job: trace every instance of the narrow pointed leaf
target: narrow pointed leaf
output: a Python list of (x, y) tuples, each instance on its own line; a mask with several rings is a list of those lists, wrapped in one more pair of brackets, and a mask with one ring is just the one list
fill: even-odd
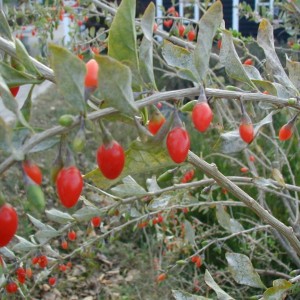
[(133, 195), (140, 196), (145, 195), (147, 194), (146, 190), (135, 181), (131, 176), (128, 176), (123, 179), (123, 183), (112, 188), (111, 191), (113, 194), (119, 197), (128, 197)]
[(245, 83), (249, 85), (249, 88), (255, 88), (254, 84), (252, 83), (245, 70), (235, 49), (231, 32), (227, 31), (228, 30), (223, 30), (222, 41), (222, 45), (220, 53), (220, 59), (221, 63), (225, 66), (226, 74), (227, 72), (228, 76), (234, 79)]
[(228, 263), (229, 269), (234, 279), (237, 283), (250, 286), (256, 288), (265, 288), (265, 287), (260, 278), (260, 277), (253, 267), (253, 266), (250, 260), (246, 255), (238, 253), (226, 253), (226, 259)]
[(274, 281), (273, 282), (273, 287), (268, 288), (264, 293), (263, 295), (263, 299), (266, 300), (280, 300), (285, 299), (288, 294), (289, 289), (294, 285), (290, 282), (284, 279), (279, 279)]
[(234, 300), (234, 298), (233, 298), (229, 295), (223, 290), (220, 287), (215, 281), (207, 269), (206, 268), (204, 279), (206, 284), (215, 291), (217, 295), (217, 299), (220, 300)]
[(236, 233), (241, 231), (244, 230), (243, 226), (236, 220), (232, 218), (230, 218), (229, 214), (225, 211), (224, 206), (220, 205), (217, 205), (216, 210), (216, 216), (219, 223), (223, 228), (232, 233)]
[(17, 70), (13, 68), (9, 65), (7, 63), (1, 62), (0, 63), (0, 72), (4, 79), (7, 85), (10, 87), (18, 86), (26, 84), (38, 84), (40, 83), (44, 80), (36, 77)]
[(48, 219), (52, 221), (61, 224), (65, 224), (74, 221), (74, 219), (70, 214), (66, 213), (60, 211), (55, 209), (50, 209), (52, 210), (46, 210), (46, 215)]
[(38, 247), (38, 246), (19, 236), (15, 236), (18, 238), (19, 241), (20, 242), (13, 246), (12, 250), (16, 252), (27, 252), (33, 249)]
[(162, 51), (162, 55), (166, 61), (168, 65), (177, 68), (179, 73), (178, 74), (181, 78), (189, 80), (196, 82), (200, 81), (200, 78), (194, 64), (193, 57), (193, 53), (186, 49), (182, 47), (175, 45), (169, 41), (165, 40), (163, 44)]
[(54, 71), (55, 75), (56, 83), (59, 91), (63, 97), (65, 101), (69, 102), (73, 106), (77, 108), (78, 112), (85, 112), (84, 87), (84, 83), (86, 72), (86, 68), (84, 63), (76, 56), (64, 48), (50, 43), (49, 48), (51, 52), (51, 65)]
[(82, 208), (75, 212), (72, 216), (74, 218), (79, 222), (88, 221), (92, 218), (101, 214), (101, 210), (96, 207), (92, 206), (86, 206)]
[(141, 25), (143, 32), (144, 36), (141, 43), (139, 50), (139, 58), (140, 70), (143, 80), (146, 84), (151, 86), (156, 89), (156, 85), (154, 76), (153, 67), (153, 37), (152, 39), (154, 21), (155, 15), (155, 5), (151, 1), (143, 16), (141, 21)]
[(28, 72), (28, 73), (41, 77), (41, 75), (40, 73), (32, 61), (25, 47), (22, 42), (18, 39), (15, 40), (16, 48), (16, 53), (18, 58), (22, 63)]
[(202, 82), (205, 78), (209, 67), (209, 63), (213, 40), (218, 28), (219, 28), (223, 19), (223, 9), (221, 1), (217, 1), (212, 4), (200, 20), (198, 25), (199, 29), (198, 34), (196, 47), (194, 51), (194, 58), (193, 60), (200, 79)]
[(0, 10), (0, 35), (10, 40), (11, 41), (13, 41), (13, 38), (11, 30), (9, 24), (8, 24), (6, 15), (5, 15), (3, 10), (4, 9)]
[(290, 60), (287, 56), (286, 59), (286, 64), (288, 71), (290, 80), (291, 80), (295, 87), (299, 90), (300, 88), (300, 62)]
[(194, 246), (195, 246), (195, 232), (194, 228), (193, 228), (191, 223), (187, 220), (185, 220), (184, 223), (185, 237), (190, 244)]
[(257, 42), (264, 51), (266, 57), (267, 65), (274, 78), (274, 80), (280, 83), (284, 86), (294, 91), (295, 95), (299, 94), (298, 93), (296, 88), (285, 72), (283, 67), (278, 57), (275, 49), (274, 42), (273, 28), (271, 24), (267, 19), (263, 19), (260, 24), (258, 29)]
[(135, 21), (136, 7), (136, 0), (123, 0), (120, 5), (114, 18), (110, 28), (108, 39), (108, 55), (113, 58), (127, 65), (131, 70), (134, 78), (133, 82), (134, 86), (139, 85), (139, 68), (137, 47), (136, 36)]
[(129, 115), (135, 115), (138, 111), (136, 106), (134, 100), (133, 92), (131, 86), (132, 75), (130, 69), (126, 66), (118, 61), (108, 56), (97, 56), (95, 57), (99, 65), (99, 89), (101, 90), (101, 94), (106, 102), (108, 106), (111, 106), (117, 109), (122, 113)]

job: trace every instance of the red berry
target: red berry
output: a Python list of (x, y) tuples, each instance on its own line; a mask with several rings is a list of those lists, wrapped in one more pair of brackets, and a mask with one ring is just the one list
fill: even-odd
[(8, 204), (5, 204), (1, 206), (0, 211), (0, 247), (3, 247), (7, 245), (11, 240), (15, 234), (17, 230), (18, 224), (18, 216), (15, 210), (12, 206)]
[(91, 222), (94, 228), (95, 227), (99, 227), (101, 223), (101, 218), (99, 217), (93, 217), (91, 220)]
[(176, 27), (178, 27), (178, 32), (180, 37), (183, 37), (185, 32), (185, 26), (183, 24), (180, 24)]
[(161, 282), (165, 280), (167, 276), (165, 273), (161, 273), (163, 274), (159, 274), (156, 278), (156, 282)]
[(14, 97), (16, 97), (19, 91), (19, 88), (21, 87), (17, 86), (15, 87), (11, 87), (9, 88), (11, 93)]
[(18, 289), (18, 287), (16, 283), (14, 282), (10, 282), (6, 284), (5, 288), (7, 292), (7, 293), (11, 294), (16, 292)]
[(172, 19), (168, 19), (163, 21), (163, 25), (167, 28), (170, 28), (172, 26), (173, 22), (173, 20)]
[(71, 167), (61, 169), (57, 177), (56, 183), (57, 191), (58, 195), (63, 206), (67, 207), (65, 208), (70, 208), (77, 204), (79, 198), (81, 194), (83, 186), (83, 180), (80, 171), (74, 166), (69, 166)]
[(248, 143), (248, 144), (252, 142), (254, 138), (254, 128), (252, 123), (247, 123), (242, 121), (239, 127), (239, 132), (241, 137), (244, 142)]
[(250, 155), (249, 158), (250, 161), (253, 162), (255, 161), (255, 157), (252, 155)]
[(40, 185), (42, 182), (42, 173), (40, 169), (37, 164), (32, 163), (29, 161), (24, 161), (22, 165), (25, 173), (26, 173), (27, 176), (37, 184)]
[(32, 258), (32, 264), (34, 264), (34, 265), (39, 263), (40, 257), (36, 256)]
[(194, 107), (192, 113), (192, 120), (194, 125), (197, 130), (201, 132), (205, 132), (213, 119), (213, 114), (211, 109), (207, 102), (198, 102)]
[(249, 58), (244, 61), (244, 65), (253, 65), (253, 60), (250, 58)]
[(82, 20), (78, 20), (77, 23), (79, 27), (83, 25), (83, 21)]
[(291, 138), (292, 134), (293, 134), (292, 125), (288, 123), (284, 125), (280, 128), (279, 133), (279, 140), (281, 141), (285, 141)]
[(246, 173), (250, 170), (246, 167), (243, 167), (239, 170), (243, 173)]
[(99, 67), (97, 62), (95, 59), (91, 59), (86, 63), (86, 67), (87, 71), (85, 78), (85, 87), (90, 88), (96, 88), (98, 85), (98, 73)]
[(158, 28), (158, 24), (156, 23), (154, 23), (153, 28), (153, 32), (156, 32)]
[(148, 126), (148, 130), (154, 135), (158, 132), (161, 127), (166, 121), (165, 117), (157, 110), (152, 113), (150, 118), (149, 121)]
[(67, 266), (63, 264), (61, 264), (60, 266), (59, 264), (59, 269), (61, 272), (65, 272), (67, 270)]
[(41, 268), (46, 268), (48, 264), (48, 260), (47, 256), (43, 255), (42, 254), (39, 258), (39, 259), (38, 263)]
[(190, 146), (190, 140), (188, 132), (182, 127), (175, 127), (168, 133), (166, 143), (169, 154), (172, 159), (175, 163), (182, 163), (186, 158), (187, 157)]
[(194, 41), (196, 37), (196, 33), (194, 29), (192, 29), (187, 33), (187, 37), (189, 41)]
[(20, 267), (16, 270), (16, 272), (19, 283), (24, 284), (26, 279), (26, 270), (24, 268)]
[(73, 14), (70, 14), (69, 17), (71, 21), (73, 21), (75, 17), (74, 16)]
[(265, 90), (264, 92), (263, 90), (263, 94), (268, 95), (269, 95), (269, 92)]
[(68, 261), (66, 265), (67, 267), (67, 268), (71, 269), (72, 267), (72, 262), (70, 260), (69, 263)]
[(50, 286), (54, 286), (56, 283), (56, 278), (54, 277), (50, 277), (48, 280), (48, 282)]
[(125, 155), (124, 151), (122, 147), (119, 143), (114, 140), (107, 145), (103, 144), (98, 148), (97, 153), (97, 160), (98, 166), (100, 170), (105, 177), (109, 179), (114, 179), (118, 177), (121, 173), (124, 167), (125, 161)]
[(198, 268), (201, 267), (202, 263), (202, 260), (200, 256), (196, 255), (191, 258), (191, 262), (195, 263)]
[(141, 229), (147, 227), (148, 225), (148, 221), (143, 221), (145, 222), (141, 222), (137, 224), (137, 227)]
[(191, 181), (193, 179), (195, 172), (193, 169), (188, 171), (187, 171), (183, 177), (181, 181), (181, 183), (185, 183)]
[(172, 14), (174, 14), (176, 10), (174, 6), (172, 6), (168, 8), (167, 13)]
[(68, 249), (68, 242), (65, 240), (64, 239), (61, 243), (61, 248), (65, 250)]
[(189, 208), (187, 207), (183, 208), (182, 207), (182, 211), (185, 215), (186, 214), (189, 212)]
[(75, 231), (70, 231), (68, 234), (68, 239), (71, 241), (75, 241), (77, 237), (77, 235)]
[(163, 216), (160, 214), (158, 214), (157, 221), (157, 223), (162, 223), (163, 221)]
[(217, 46), (219, 50), (221, 49), (222, 45), (222, 41), (220, 38), (217, 43)]

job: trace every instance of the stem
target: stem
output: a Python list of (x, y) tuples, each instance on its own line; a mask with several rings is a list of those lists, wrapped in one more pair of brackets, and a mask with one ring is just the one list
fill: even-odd
[(215, 164), (209, 164), (190, 151), (189, 150), (188, 161), (204, 172), (208, 176), (213, 178), (221, 187), (226, 188), (227, 191), (231, 193), (240, 200), (248, 207), (255, 212), (258, 217), (263, 221), (270, 225), (285, 237), (291, 245), (298, 255), (300, 255), (300, 243), (295, 235), (292, 227), (288, 227), (273, 216), (259, 204), (249, 195), (236, 185), (220, 172)]

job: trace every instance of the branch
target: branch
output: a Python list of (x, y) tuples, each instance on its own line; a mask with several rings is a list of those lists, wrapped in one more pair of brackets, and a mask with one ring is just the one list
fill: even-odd
[(298, 255), (300, 255), (300, 243), (295, 235), (292, 227), (288, 227), (273, 216), (258, 203), (254, 199), (226, 177), (220, 172), (215, 164), (210, 164), (206, 162), (189, 150), (188, 161), (201, 170), (208, 176), (214, 179), (220, 186), (224, 188), (244, 203), (248, 207), (255, 212), (258, 217), (263, 221), (270, 225), (285, 237), (289, 242)]

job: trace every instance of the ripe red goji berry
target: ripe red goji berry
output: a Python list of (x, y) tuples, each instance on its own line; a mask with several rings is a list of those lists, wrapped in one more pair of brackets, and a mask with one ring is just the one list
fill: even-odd
[(197, 130), (201, 132), (205, 132), (208, 128), (209, 127), (211, 122), (213, 119), (213, 114), (211, 109), (207, 102), (203, 101), (199, 102), (194, 106), (192, 113), (192, 120), (194, 125)]
[(19, 91), (20, 87), (18, 86), (14, 86), (16, 87), (11, 87), (9, 88), (11, 93), (14, 97), (16, 97)]
[(7, 293), (11, 294), (16, 293), (16, 292), (18, 289), (18, 287), (16, 283), (12, 281), (8, 283), (7, 283), (5, 287), (5, 288), (7, 292)]
[(54, 277), (50, 277), (48, 280), (48, 282), (50, 286), (54, 286), (56, 283), (56, 278)]
[(254, 138), (254, 128), (251, 120), (247, 113), (244, 110), (243, 105), (242, 107), (242, 111), (243, 113), (239, 129), (240, 136), (244, 142), (248, 143), (248, 144), (252, 142)]
[(217, 46), (219, 50), (221, 49), (222, 45), (222, 39), (219, 39), (217, 43)]
[(182, 24), (178, 24), (177, 28), (178, 26), (178, 32), (180, 37), (183, 37), (185, 32), (185, 26)]
[(38, 165), (27, 160), (24, 160), (22, 164), (23, 169), (27, 176), (37, 184), (40, 185), (42, 182), (42, 173)]
[(78, 20), (77, 23), (77, 24), (80, 28), (83, 24), (83, 21), (82, 20)]
[(61, 272), (65, 272), (67, 270), (67, 266), (63, 264), (61, 264), (60, 266), (59, 264), (59, 269)]
[(65, 250), (68, 249), (68, 242), (65, 240), (64, 239), (61, 243), (61, 248)]
[(98, 73), (99, 67), (97, 62), (95, 59), (91, 59), (86, 63), (86, 67), (87, 71), (85, 78), (85, 87), (88, 88), (96, 88), (98, 85)]
[[(186, 214), (189, 212), (189, 208), (187, 207), (183, 208), (182, 207), (182, 211), (185, 215)], [(183, 225), (184, 225), (184, 224), (183, 223)]]
[(173, 20), (172, 19), (168, 19), (163, 21), (163, 25), (167, 28), (170, 28), (172, 26), (173, 22)]
[(141, 222), (137, 224), (137, 227), (141, 229), (147, 227), (148, 225), (148, 221), (143, 221), (145, 222)]
[(0, 247), (3, 247), (7, 245), (11, 240), (14, 236), (17, 230), (18, 226), (18, 216), (15, 209), (9, 204), (5, 204), (0, 207)]
[(250, 170), (246, 167), (243, 167), (239, 170), (243, 173), (246, 173)]
[(194, 41), (196, 37), (196, 31), (193, 29), (192, 29), (188, 31), (187, 36), (188, 40), (190, 41)]
[(34, 264), (34, 265), (39, 263), (39, 261), (40, 257), (38, 256), (36, 256), (32, 258), (32, 264)]
[(72, 262), (70, 260), (69, 263), (68, 261), (66, 265), (67, 267), (67, 268), (71, 269), (72, 267)]
[(249, 58), (245, 60), (243, 64), (246, 65), (253, 65), (253, 60), (250, 58)]
[(112, 180), (113, 179), (117, 178), (121, 173), (124, 167), (125, 161), (125, 155), (124, 151), (122, 147), (117, 141), (113, 140), (107, 144), (103, 144), (98, 148), (97, 153), (97, 160), (98, 166), (103, 175), (107, 178)]
[(164, 281), (165, 280), (167, 276), (166, 273), (161, 273), (163, 274), (159, 274), (156, 278), (156, 282), (159, 282), (157, 283)]
[(182, 127), (175, 127), (168, 133), (166, 141), (168, 152), (172, 160), (176, 163), (182, 163), (186, 158), (187, 157), (190, 146), (190, 140), (188, 132)]
[(166, 121), (165, 117), (163, 115), (156, 106), (152, 106), (150, 114), (150, 117), (148, 125), (148, 130), (154, 135), (158, 132), (161, 127)]
[(249, 158), (250, 161), (253, 162), (255, 161), (255, 157), (252, 155), (250, 155)]
[(43, 255), (42, 254), (39, 258), (39, 259), (38, 263), (41, 268), (46, 268), (48, 264), (48, 260), (47, 256)]
[(167, 13), (170, 14), (174, 14), (176, 10), (174, 6), (172, 6), (168, 8)]
[(181, 180), (181, 183), (186, 183), (192, 180), (194, 176), (195, 172), (193, 169), (191, 170), (190, 170), (186, 172)]
[(24, 284), (26, 280), (26, 270), (24, 268), (20, 267), (16, 270), (16, 272), (18, 281), (20, 282), (18, 283)]
[(75, 241), (77, 237), (77, 236), (76, 232), (72, 230), (73, 231), (68, 232), (68, 239), (71, 241)]
[(154, 23), (153, 26), (153, 32), (155, 33), (156, 32), (158, 28), (158, 24), (156, 23)]
[(100, 217), (96, 216), (97, 217), (93, 217), (91, 220), (91, 223), (93, 227), (99, 227), (101, 223), (101, 221), (102, 221)]
[(281, 141), (285, 141), (291, 138), (292, 134), (293, 134), (293, 130), (292, 129), (293, 125), (288, 123), (284, 125), (280, 128), (278, 136), (279, 136), (279, 140)]
[(63, 206), (67, 207), (65, 208), (70, 208), (77, 204), (79, 198), (81, 194), (83, 186), (83, 181), (82, 176), (79, 170), (74, 166), (69, 166), (71, 167), (64, 168), (60, 170), (57, 176), (56, 183), (57, 192), (60, 200)]

